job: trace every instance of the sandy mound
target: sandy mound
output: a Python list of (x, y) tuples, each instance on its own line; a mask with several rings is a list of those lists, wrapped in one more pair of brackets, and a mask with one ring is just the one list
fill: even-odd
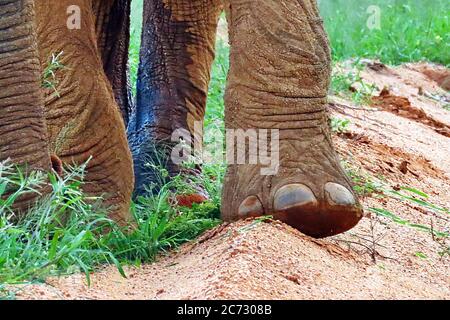
[[(450, 240), (437, 237), (432, 232), (450, 233), (450, 218), (448, 213), (396, 197), (382, 196), (376, 190), (361, 197), (367, 214), (358, 226), (346, 234), (318, 241), (305, 236), (287, 226), (277, 222), (246, 221), (219, 227), (209, 232), (196, 242), (184, 245), (179, 251), (160, 257), (156, 263), (136, 268), (126, 268), (127, 278), (122, 278), (114, 267), (107, 267), (92, 275), (92, 285), (87, 287), (84, 275), (48, 279), (45, 284), (16, 287), (18, 298), (27, 299), (245, 299), (435, 299), (450, 299)], [(369, 104), (362, 106), (342, 97), (332, 97), (331, 109), (334, 117), (350, 120), (348, 128), (334, 138), (337, 149), (351, 172), (361, 175), (382, 183), (384, 189), (403, 192), (416, 200), (420, 199), (401, 188), (406, 187), (425, 191), (429, 197), (425, 200), (435, 206), (450, 208), (450, 132), (449, 94), (443, 89), (442, 68), (426, 64), (410, 64), (393, 68), (371, 61), (366, 61), (366, 66), (360, 73), (362, 80), (376, 88)], [(383, 209), (396, 215), (395, 219), (373, 213), (373, 209)]]
[(84, 276), (80, 275), (58, 279), (49, 279), (46, 285), (36, 285), (27, 287), (25, 291), (19, 294), (19, 298), (74, 299), (215, 299), (285, 299), (408, 298), (450, 298), (450, 289), (443, 274), (425, 271), (429, 266), (412, 262), (403, 266), (386, 261), (376, 266), (351, 250), (346, 250), (328, 241), (318, 241), (307, 237), (280, 223), (269, 223), (254, 221), (249, 221), (221, 227), (208, 233), (199, 243), (187, 245), (181, 248), (180, 252), (164, 258), (152, 265), (127, 269), (128, 279), (123, 279), (112, 266), (92, 275), (92, 283), (90, 288), (85, 283)]

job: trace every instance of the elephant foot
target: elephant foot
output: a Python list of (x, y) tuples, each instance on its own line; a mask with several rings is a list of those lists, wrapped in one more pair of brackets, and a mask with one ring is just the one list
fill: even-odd
[(362, 211), (353, 192), (348, 188), (338, 183), (328, 182), (323, 187), (323, 196), (318, 198), (307, 185), (298, 183), (288, 184), (278, 189), (273, 197), (273, 217), (290, 225), (308, 235), (319, 238), (330, 236), (344, 232), (352, 228), (358, 223), (362, 216)]
[[(222, 215), (225, 220), (234, 220), (251, 216), (270, 215), (296, 228), (307, 235), (320, 238), (344, 232), (356, 225), (362, 216), (362, 209), (332, 145), (326, 109), (331, 70), (331, 60), (329, 43), (319, 13), (316, 1), (296, 0), (273, 1), (269, 0), (249, 0), (244, 3), (231, 1), (226, 8), (230, 32), (230, 69), (225, 97), (225, 123), (227, 129), (240, 129), (247, 132), (247, 141), (253, 139), (253, 146), (237, 145), (237, 150), (245, 150), (246, 165), (231, 164), (228, 169), (223, 192)], [(268, 146), (258, 144), (268, 140), (260, 135), (272, 130), (277, 131), (270, 141), (279, 143), (277, 152), (270, 152), (277, 160), (269, 167), (278, 169), (269, 175), (262, 164), (266, 163)]]
[(323, 121), (323, 125), (313, 128), (280, 130), (279, 155), (279, 168), (277, 174), (265, 176), (261, 174), (262, 165), (230, 165), (225, 180), (223, 198), (222, 217), (227, 221), (269, 215), (297, 229), (307, 235), (317, 238), (327, 237), (347, 231), (356, 225), (362, 217), (363, 213), (362, 208), (353, 190), (351, 182), (340, 165), (339, 159), (332, 145), (326, 126), (327, 122)]
[(278, 177), (276, 185), (272, 185), (269, 178), (261, 177), (252, 182), (261, 185), (252, 187), (252, 192), (248, 192), (244, 184), (239, 183), (241, 175), (249, 174), (247, 169), (238, 169), (236, 176), (228, 175), (225, 190), (235, 189), (232, 193), (234, 199), (228, 200), (227, 190), (224, 194), (224, 202), (230, 201), (230, 205), (222, 211), (224, 220), (234, 220), (269, 215), (297, 229), (307, 235), (317, 238), (329, 237), (347, 231), (356, 225), (362, 217), (363, 211), (349, 184), (340, 182), (317, 183), (316, 181), (299, 177), (298, 179), (288, 176), (284, 179)]

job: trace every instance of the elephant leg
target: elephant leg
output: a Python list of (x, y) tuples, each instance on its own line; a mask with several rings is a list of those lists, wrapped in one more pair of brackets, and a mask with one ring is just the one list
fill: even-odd
[(103, 67), (108, 78), (112, 86), (115, 98), (123, 117), (126, 127), (128, 123), (131, 110), (132, 101), (129, 81), (128, 58), (128, 53), (130, 37), (130, 20), (131, 0), (102, 0), (100, 1), (93, 1), (93, 9), (95, 20), (98, 47), (103, 63)]
[(87, 193), (96, 196), (103, 196), (111, 211), (110, 217), (121, 223), (126, 223), (130, 219), (129, 206), (133, 185), (133, 176), (131, 156), (126, 139), (125, 127), (113, 95), (112, 89), (103, 69), (103, 64), (97, 46), (97, 40), (91, 0), (37, 0), (36, 5), (39, 49), (42, 67), (46, 68), (51, 55), (59, 55), (60, 62), (64, 67), (56, 71), (56, 91), (48, 88), (45, 93), (45, 103), (48, 133), (51, 152), (59, 156), (63, 163), (81, 165), (88, 161), (84, 188)]
[(25, 164), (30, 168), (48, 170), (50, 166), (50, 158), (46, 138), (46, 129), (44, 113), (44, 103), (41, 86), (41, 76), (38, 51), (37, 51), (34, 19), (34, 5), (32, 0), (0, 1), (0, 132), (0, 162), (10, 158), (14, 163)]
[[(227, 129), (264, 129), (275, 130), (274, 141), (279, 137), (279, 154), (276, 169), (272, 175), (262, 175), (263, 164), (230, 165), (226, 175), (223, 196), (222, 215), (225, 220), (233, 220), (250, 216), (272, 215), (306, 234), (316, 237), (326, 237), (346, 231), (355, 226), (362, 216), (362, 209), (352, 189), (352, 184), (342, 168), (332, 143), (327, 118), (326, 106), (330, 75), (330, 58), (329, 45), (315, 0), (229, 0), (226, 7), (230, 28), (231, 51), (229, 80), (225, 100)], [(268, 134), (257, 130), (260, 135)]]
[[(35, 14), (33, 0), (22, 0), (8, 1), (0, 0), (0, 133), (0, 162), (9, 159), (15, 164), (23, 165), (27, 169), (50, 171), (51, 164), (47, 141), (47, 136), (44, 112), (44, 102), (41, 85), (41, 72), (37, 47), (34, 18)], [(34, 196), (30, 194), (19, 198), (15, 205), (17, 209), (26, 209), (29, 202), (34, 200)]]
[(180, 168), (171, 161), (166, 146), (170, 144), (172, 133), (177, 130), (183, 129), (193, 134), (195, 121), (203, 124), (211, 67), (214, 57), (215, 41), (217, 25), (222, 8), (221, 0), (144, 0), (144, 20), (137, 88), (137, 101), (128, 128), (128, 135), (133, 154), (137, 195), (145, 191), (144, 186), (156, 181), (155, 172), (145, 163), (158, 159), (167, 167), (170, 175), (178, 174)]

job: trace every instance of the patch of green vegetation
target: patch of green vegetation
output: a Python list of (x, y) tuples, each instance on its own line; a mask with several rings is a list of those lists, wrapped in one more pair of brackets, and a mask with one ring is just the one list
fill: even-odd
[[(353, 58), (371, 58), (378, 59), (387, 64), (397, 64), (408, 62), (425, 60), (443, 64), (447, 66), (450, 64), (450, 37), (449, 4), (448, 0), (319, 0), (319, 5), (331, 43), (333, 59), (337, 61)], [(376, 20), (379, 15), (379, 26)]]
[[(343, 160), (342, 164), (345, 170), (354, 183), (354, 191), (361, 197), (369, 197), (388, 198), (412, 205), (418, 206), (431, 211), (439, 217), (441, 215), (450, 215), (450, 209), (435, 205), (429, 201), (429, 195), (424, 192), (412, 187), (402, 187), (393, 189), (382, 177), (376, 178), (366, 172), (362, 169), (351, 166), (349, 162)], [(388, 219), (400, 225), (428, 233), (432, 236), (434, 240), (441, 244), (442, 250), (438, 253), (443, 256), (448, 254), (450, 247), (444, 243), (450, 237), (450, 233), (446, 230), (437, 230), (431, 226), (421, 224), (413, 223), (408, 220), (401, 217), (395, 213), (384, 208), (371, 207), (366, 210), (377, 215)]]
[[(382, 177), (376, 178), (365, 172), (361, 168), (354, 169), (348, 162), (344, 161), (343, 165), (348, 175), (352, 180), (354, 184), (354, 189), (357, 194), (362, 197), (387, 197), (402, 202), (415, 205), (431, 211), (437, 215), (450, 215), (450, 209), (435, 205), (429, 201), (429, 195), (424, 192), (412, 187), (402, 187), (393, 189)], [(393, 221), (398, 224), (431, 234), (438, 242), (450, 238), (450, 233), (447, 231), (436, 230), (431, 226), (413, 223), (384, 208), (369, 207), (368, 211)], [(445, 244), (441, 255), (445, 255), (449, 248)]]
[(352, 99), (353, 102), (357, 105), (366, 105), (371, 103), (372, 97), (377, 89), (375, 85), (366, 83), (361, 76), (361, 72), (365, 66), (359, 60), (351, 61), (350, 67), (351, 71), (343, 71), (343, 69), (339, 63), (335, 63), (333, 70), (331, 85), (331, 92), (336, 95)]
[(418, 251), (420, 252), (416, 252), (415, 255), (417, 257), (425, 260), (429, 258), (428, 257), (425, 253)]
[(219, 128), (223, 133), (225, 128), (224, 125), (224, 97), (229, 66), (229, 45), (218, 39), (216, 46), (216, 56), (212, 67), (211, 80), (209, 87), (205, 119), (205, 125), (206, 129), (211, 128), (209, 129)]
[(372, 196), (377, 195), (382, 195), (383, 193), (384, 182), (382, 181), (382, 177), (377, 179), (366, 173), (362, 169), (358, 168), (352, 168), (348, 162), (343, 161), (343, 165), (348, 175), (352, 180), (354, 184), (354, 190), (359, 196), (364, 197)]
[[(122, 264), (139, 264), (153, 259), (158, 253), (174, 248), (187, 241), (191, 240), (219, 223), (219, 209), (220, 199), (211, 181), (209, 192), (214, 195), (210, 201), (188, 208), (171, 205), (170, 199), (174, 196), (175, 184), (183, 183), (179, 177), (166, 184), (156, 194), (138, 198), (131, 208), (136, 224), (135, 228), (121, 227), (107, 217), (108, 208), (103, 207), (101, 199), (86, 196), (81, 189), (83, 183), (85, 167), (71, 169), (64, 173), (64, 179), (51, 174), (34, 173), (29, 175), (23, 174), (22, 170), (8, 163), (1, 163), (0, 168), (0, 182), (2, 202), (0, 206), (0, 285), (42, 280), (49, 275), (59, 275), (81, 271), (85, 273), (89, 281), (89, 273), (102, 264), (114, 264), (123, 275)], [(30, 210), (26, 216), (12, 224), (13, 205), (20, 195), (27, 193), (38, 193), (44, 184), (50, 184), (52, 191), (47, 195), (43, 196)], [(207, 171), (199, 179), (206, 181), (211, 173)]]
[(63, 54), (63, 52), (59, 52), (61, 53), (55, 54), (53, 53), (48, 62), (46, 67), (43, 72), (41, 81), (42, 83), (42, 87), (44, 88), (53, 90), (57, 97), (59, 97), (59, 93), (57, 90), (58, 80), (56, 75), (57, 71), (64, 69), (65, 67), (60, 61), (60, 59)]
[[(349, 0), (319, 0), (319, 5), (330, 40), (332, 49), (333, 60), (337, 62), (350, 59), (373, 58), (387, 64), (398, 64), (406, 62), (427, 60), (449, 66), (450, 62), (450, 42), (449, 6), (447, 0)], [(358, 105), (369, 99), (374, 89), (362, 81), (357, 70), (348, 74), (341, 74), (337, 72), (333, 76), (332, 89), (334, 93), (341, 93), (348, 94)], [(134, 93), (139, 59), (139, 52), (142, 17), (142, 6), (143, 0), (133, 0), (130, 51), (130, 72), (132, 88)], [(225, 54), (223, 59), (217, 60), (213, 67), (213, 74), (220, 72), (223, 76), (217, 86), (211, 84), (210, 91), (224, 86), (226, 76), (220, 68), (227, 70), (228, 58)], [(368, 22), (374, 14), (373, 8), (380, 8), (380, 29), (368, 27)], [(218, 48), (228, 53), (228, 44), (221, 43)]]
[(132, 92), (132, 96), (136, 96), (136, 86), (138, 74), (139, 60), (140, 49), (141, 43), (141, 34), (143, 18), (143, 0), (134, 0), (131, 4), (131, 18), (130, 33), (129, 56), (129, 74)]
[(426, 232), (431, 234), (440, 238), (448, 238), (450, 235), (448, 232), (438, 231), (435, 230), (429, 226), (425, 226), (427, 225), (413, 223), (408, 220), (402, 218), (395, 214), (390, 211), (383, 208), (369, 208), (369, 211), (374, 213), (379, 216), (382, 216), (389, 219), (398, 224), (419, 230), (420, 231)]
[(343, 119), (335, 117), (330, 117), (329, 120), (329, 122), (332, 132), (340, 134), (347, 132), (350, 124), (350, 120), (346, 119)]

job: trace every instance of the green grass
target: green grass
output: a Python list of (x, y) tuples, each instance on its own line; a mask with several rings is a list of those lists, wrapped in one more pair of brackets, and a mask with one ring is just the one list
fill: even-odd
[(65, 66), (61, 64), (60, 59), (63, 54), (63, 52), (59, 52), (58, 54), (52, 54), (52, 55), (47, 63), (47, 65), (43, 72), (42, 78), (41, 81), (41, 86), (46, 89), (52, 89), (57, 97), (59, 97), (59, 94), (56, 88), (58, 84), (57, 76), (57, 72), (65, 68)]
[(129, 62), (130, 82), (132, 85), (132, 92), (135, 97), (136, 94), (136, 87), (137, 77), (139, 62), (139, 57), (141, 41), (142, 20), (143, 20), (142, 14), (143, 6), (143, 0), (133, 0), (131, 10), (132, 14), (131, 18), (130, 35), (129, 58)]
[(348, 127), (350, 124), (350, 120), (346, 119), (343, 119), (335, 117), (330, 117), (329, 122), (332, 132), (339, 134), (346, 133), (344, 132), (348, 131)]
[[(343, 161), (343, 165), (348, 175), (354, 183), (354, 191), (361, 197), (366, 197), (389, 198), (393, 201), (396, 201), (425, 209), (438, 218), (447, 219), (447, 216), (450, 215), (450, 209), (433, 204), (430, 200), (430, 196), (423, 191), (410, 187), (405, 186), (393, 188), (387, 183), (383, 177), (374, 177), (367, 173), (361, 168), (355, 168), (348, 161)], [(437, 230), (431, 226), (421, 224), (413, 223), (399, 216), (399, 215), (384, 208), (370, 207), (366, 209), (372, 213), (390, 220), (397, 224), (431, 234), (435, 240), (444, 242), (450, 238), (450, 234), (448, 230)], [(445, 250), (441, 253), (447, 254), (448, 249), (448, 245), (444, 243)]]
[(335, 95), (344, 97), (352, 100), (357, 105), (371, 105), (373, 95), (377, 89), (375, 85), (366, 83), (361, 76), (361, 72), (365, 67), (358, 58), (355, 60), (350, 60), (342, 62), (334, 62), (332, 74), (330, 93)]
[[(89, 273), (102, 264), (114, 264), (123, 275), (122, 264), (139, 264), (153, 260), (158, 253), (175, 248), (187, 241), (191, 240), (219, 223), (220, 182), (210, 180), (210, 176), (217, 176), (219, 172), (206, 170), (192, 184), (197, 184), (201, 181), (211, 196), (210, 201), (190, 208), (182, 207), (171, 204), (176, 190), (187, 190), (190, 186), (180, 177), (176, 177), (165, 185), (155, 195), (139, 198), (130, 209), (136, 223), (135, 228), (119, 226), (107, 217), (108, 208), (103, 207), (101, 198), (88, 197), (81, 190), (84, 177), (84, 167), (72, 168), (65, 173), (64, 178), (60, 178), (52, 174), (33, 173), (29, 175), (24, 175), (20, 169), (6, 162), (0, 165), (0, 297), (12, 294), (3, 285), (40, 281), (51, 275), (58, 275), (84, 271), (89, 280)], [(38, 193), (46, 183), (51, 185), (52, 191), (33, 206), (25, 217), (14, 223), (10, 219), (13, 214), (13, 206), (19, 196), (28, 193)]]
[[(319, 0), (321, 13), (331, 41), (333, 56), (334, 60), (341, 60), (359, 57), (378, 58), (383, 62), (389, 64), (396, 64), (413, 61), (428, 60), (446, 65), (450, 65), (450, 23), (449, 19), (450, 7), (449, 0)], [(370, 16), (367, 12), (368, 8), (373, 5), (380, 7), (380, 29), (368, 29), (367, 22)]]

